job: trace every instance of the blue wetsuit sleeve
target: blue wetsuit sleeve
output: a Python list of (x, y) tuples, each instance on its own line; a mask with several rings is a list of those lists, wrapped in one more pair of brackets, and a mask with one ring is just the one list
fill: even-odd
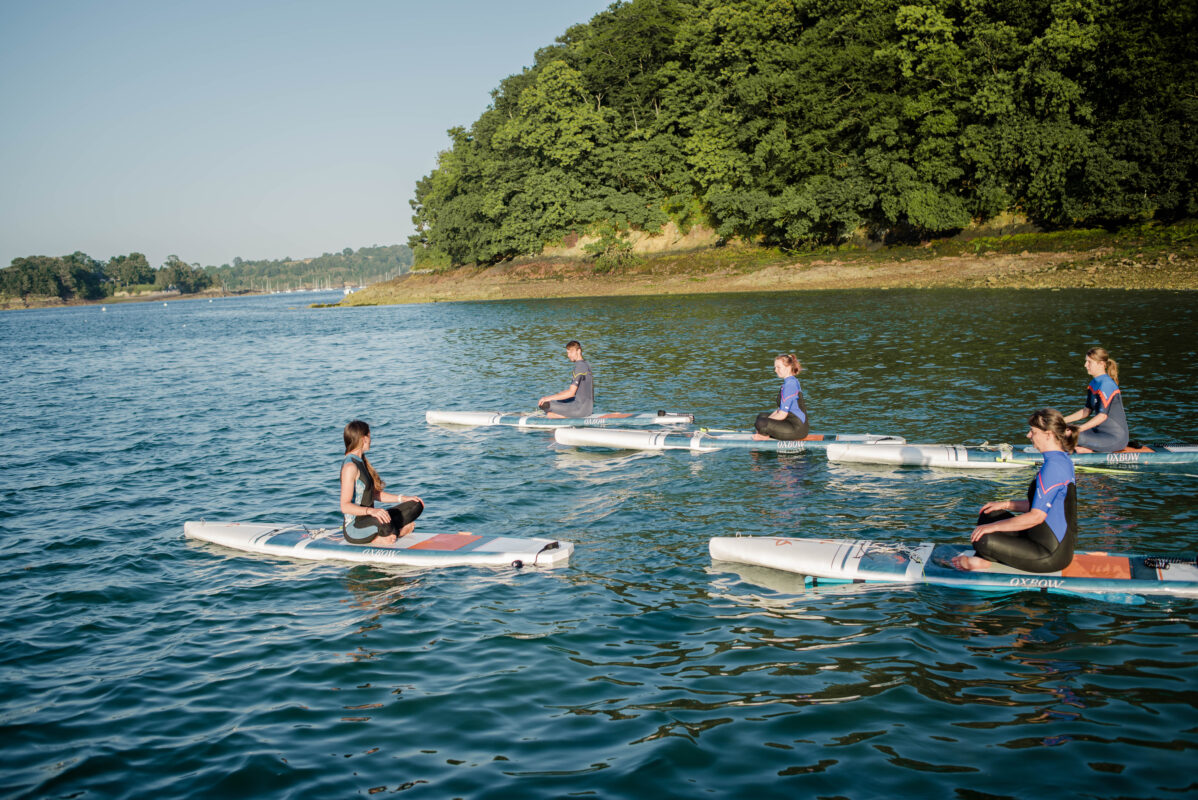
[(1037, 475), (1034, 495), (1031, 505), (1031, 509), (1039, 509), (1047, 515), (1057, 503), (1063, 502), (1069, 485), (1074, 480), (1074, 472), (1071, 461), (1068, 457), (1048, 456)]

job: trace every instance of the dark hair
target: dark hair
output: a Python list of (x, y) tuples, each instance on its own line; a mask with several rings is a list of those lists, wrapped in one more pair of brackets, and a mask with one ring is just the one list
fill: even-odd
[(1103, 347), (1095, 347), (1088, 350), (1086, 356), (1103, 364), (1106, 373), (1118, 384), (1118, 364)]
[(791, 374), (796, 376), (801, 372), (802, 368), (800, 361), (793, 353), (776, 356), (775, 361), (781, 361), (791, 370)]
[(568, 350), (573, 348), (577, 348), (581, 351), (582, 347), (580, 343), (576, 340), (571, 340), (564, 346)]
[(1043, 408), (1033, 413), (1028, 422), (1032, 427), (1052, 433), (1059, 445), (1067, 452), (1072, 453), (1076, 448), (1079, 432), (1076, 426), (1066, 423), (1062, 414), (1054, 408)]
[[(345, 426), (343, 433), (346, 454), (357, 448), (363, 439), (370, 434), (370, 428), (366, 422), (359, 420), (353, 420)], [(362, 460), (373, 482), (375, 491), (380, 493), (386, 485), (363, 453)]]

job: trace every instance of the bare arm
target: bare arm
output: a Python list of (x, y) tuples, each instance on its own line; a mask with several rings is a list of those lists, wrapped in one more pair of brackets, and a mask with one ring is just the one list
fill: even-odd
[(1090, 412), (1088, 408), (1083, 408), (1069, 415), (1064, 417), (1064, 422), (1071, 423), (1089, 416)]
[(1108, 419), (1108, 415), (1105, 413), (1100, 413), (1095, 415), (1085, 423), (1077, 427), (1079, 432), (1091, 429), (1100, 425)]

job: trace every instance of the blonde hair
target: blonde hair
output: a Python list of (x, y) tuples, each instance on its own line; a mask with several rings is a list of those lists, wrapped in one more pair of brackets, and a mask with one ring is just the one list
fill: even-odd
[(796, 376), (802, 371), (802, 366), (797, 356), (792, 353), (775, 356), (775, 361), (780, 361), (791, 370), (792, 375)]
[(1076, 449), (1079, 431), (1076, 426), (1066, 423), (1062, 414), (1054, 408), (1043, 408), (1033, 413), (1029, 419), (1028, 424), (1035, 428), (1052, 433), (1057, 442), (1066, 452), (1071, 453)]
[[(366, 422), (359, 420), (353, 420), (345, 426), (343, 433), (346, 454), (348, 454), (359, 446), (364, 438), (370, 434), (370, 428)], [(363, 453), (361, 458), (373, 483), (375, 492), (381, 492), (386, 485)]]
[(1111, 377), (1114, 382), (1118, 383), (1118, 364), (1103, 347), (1095, 347), (1086, 352), (1088, 357), (1103, 364), (1107, 375)]

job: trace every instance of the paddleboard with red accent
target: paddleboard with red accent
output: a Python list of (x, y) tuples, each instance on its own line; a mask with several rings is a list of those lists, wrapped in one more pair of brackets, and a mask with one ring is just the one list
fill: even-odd
[(717, 561), (767, 567), (804, 575), (814, 583), (870, 582), (931, 584), (984, 591), (1033, 590), (1093, 596), (1104, 599), (1135, 602), (1134, 597), (1159, 596), (1198, 597), (1198, 557), (1190, 553), (1140, 555), (1105, 552), (1078, 552), (1068, 567), (1053, 573), (1029, 573), (996, 563), (981, 571), (963, 571), (951, 565), (954, 556), (974, 553), (969, 545), (924, 543), (898, 543), (878, 541), (745, 536), (712, 538), (709, 545), (710, 556)]
[(488, 535), (463, 532), (427, 532), (418, 530), (397, 540), (393, 545), (355, 545), (346, 541), (339, 528), (324, 528), (289, 525), (222, 522), (188, 521), (184, 525), (185, 536), (245, 552), (311, 560), (338, 560), (382, 564), (429, 567), (468, 566), (527, 566), (550, 567), (566, 564), (573, 550), (573, 543), (557, 540)]

